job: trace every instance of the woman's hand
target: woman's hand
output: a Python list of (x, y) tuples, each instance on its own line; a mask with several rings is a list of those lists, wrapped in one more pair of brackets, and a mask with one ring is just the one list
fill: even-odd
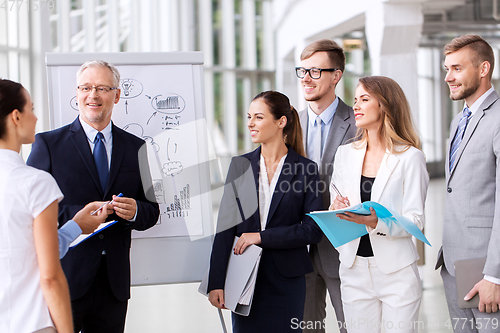
[(260, 234), (259, 232), (256, 232), (252, 233), (244, 233), (239, 237), (238, 241), (235, 246), (234, 251), (235, 254), (238, 255), (242, 254), (248, 246), (261, 244), (261, 239)]
[(346, 212), (342, 214), (337, 214), (337, 217), (341, 218), (341, 219), (353, 222), (358, 224), (362, 224), (372, 228), (375, 229), (378, 223), (378, 218), (375, 211), (371, 206), (370, 209), (371, 215), (363, 215), (357, 214), (350, 212)]
[(208, 298), (211, 304), (215, 307), (221, 309), (226, 309), (224, 302), (224, 293), (223, 289), (216, 289), (211, 291), (210, 290)]
[(330, 205), (329, 210), (335, 210), (342, 209), (348, 207), (349, 207), (350, 204), (348, 198), (337, 195), (333, 203)]

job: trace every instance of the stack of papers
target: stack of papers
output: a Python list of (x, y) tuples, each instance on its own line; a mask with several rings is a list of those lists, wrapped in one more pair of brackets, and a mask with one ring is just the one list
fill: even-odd
[[(225, 307), (235, 313), (245, 316), (249, 315), (254, 293), (255, 286), (262, 249), (258, 246), (254, 245), (249, 245), (241, 255), (235, 255), (233, 250), (231, 253), (228, 264), (225, 282), (224, 297)], [(208, 271), (200, 285), (198, 291), (203, 294), (208, 295), (207, 289), (208, 287)], [(232, 248), (234, 248), (239, 238), (235, 237)]]

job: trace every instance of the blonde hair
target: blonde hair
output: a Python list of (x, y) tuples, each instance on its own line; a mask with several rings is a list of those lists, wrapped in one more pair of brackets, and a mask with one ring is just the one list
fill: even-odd
[[(403, 91), (397, 82), (387, 77), (381, 76), (372, 76), (359, 79), (359, 84), (374, 98), (378, 101), (380, 108), (382, 120), (382, 125), (379, 130), (381, 141), (389, 151), (394, 154), (401, 153), (409, 149), (410, 145), (421, 150), (421, 142), (413, 123), (410, 106)], [(364, 147), (367, 142), (367, 132), (364, 128), (359, 128), (356, 137), (361, 139), (354, 144), (358, 148)], [(403, 149), (397, 149), (396, 146), (403, 146)]]

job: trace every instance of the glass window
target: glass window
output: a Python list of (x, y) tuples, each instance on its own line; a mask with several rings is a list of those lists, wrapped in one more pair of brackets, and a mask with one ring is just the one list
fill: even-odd
[(222, 53), (223, 55), (222, 49), (222, 12), (220, 0), (212, 0), (212, 11), (213, 15), (212, 20), (213, 32), (213, 59), (214, 65), (218, 65), (222, 64)]
[(218, 72), (213, 74), (214, 90), (214, 123), (218, 125), (221, 130), (225, 129), (224, 128), (224, 123), (223, 92), (223, 77), (222, 73)]
[(264, 33), (263, 10), (263, 6), (262, 1), (255, 1), (255, 13), (256, 39), (257, 64), (257, 68), (262, 68), (264, 65)]
[(244, 56), (242, 52), (243, 48), (243, 33), (242, 4), (242, 0), (234, 0), (234, 7), (235, 13), (234, 17), (235, 19), (235, 51), (236, 67), (243, 67), (243, 58)]

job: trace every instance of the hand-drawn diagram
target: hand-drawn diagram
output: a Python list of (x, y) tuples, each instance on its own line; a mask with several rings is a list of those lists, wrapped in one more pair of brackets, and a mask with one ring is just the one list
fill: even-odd
[(162, 171), (165, 175), (170, 176), (174, 176), (182, 171), (183, 167), (181, 162), (179, 161), (172, 161), (170, 157), (170, 156), (174, 156), (177, 152), (177, 149), (178, 145), (169, 138), (168, 138), (166, 146), (166, 153), (167, 159), (169, 162), (163, 165)]
[[(120, 90), (120, 100), (113, 108), (112, 120), (115, 125), (145, 140), (151, 177), (155, 197), (160, 206), (160, 216), (157, 227), (135, 233), (133, 237), (199, 236), (203, 235), (203, 223), (204, 219), (202, 205), (206, 205), (208, 194), (202, 188), (207, 180), (200, 178), (200, 144), (200, 131), (197, 125), (196, 101), (195, 86), (190, 82), (193, 75), (192, 65), (158, 66), (127, 66), (119, 67), (122, 78), (118, 86)], [(78, 100), (75, 95), (74, 84), (70, 84), (68, 78), (74, 78), (74, 73), (79, 69), (66, 67), (60, 69), (56, 77), (66, 84), (61, 84), (62, 92), (55, 99), (55, 124), (64, 124), (73, 121), (78, 110)], [(165, 79), (166, 77), (185, 78), (174, 81)], [(76, 112), (67, 112), (69, 106)], [(61, 97), (67, 102), (59, 103)]]
[(143, 87), (142, 83), (134, 79), (127, 78), (125, 79), (120, 80), (120, 84), (119, 89), (120, 87), (121, 93), (120, 98), (128, 99), (138, 97), (143, 91)]
[(75, 95), (70, 101), (70, 104), (73, 109), (77, 111), (79, 111), (78, 105), (77, 98)]
[(170, 93), (165, 95), (157, 95), (153, 97), (151, 103), (153, 108), (158, 111), (162, 113), (169, 114), (175, 114), (179, 113), (183, 111), (185, 107), (185, 101), (180, 95)]
[(163, 212), (165, 217), (169, 218), (184, 217), (182, 218), (189, 216), (189, 211), (191, 207), (190, 190), (190, 186), (188, 183), (181, 191), (180, 189), (179, 195), (173, 195), (173, 202), (166, 206), (166, 210)]

